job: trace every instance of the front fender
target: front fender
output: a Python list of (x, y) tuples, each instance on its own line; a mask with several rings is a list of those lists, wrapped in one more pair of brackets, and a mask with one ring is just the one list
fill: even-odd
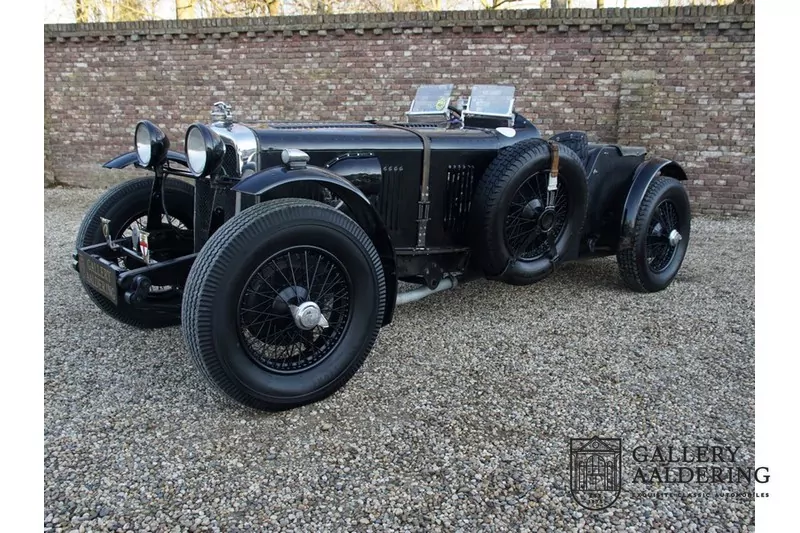
[[(138, 160), (135, 150), (118, 156), (107, 162), (102, 165), (104, 168), (117, 169), (125, 168), (132, 165), (139, 167)], [(168, 150), (167, 161), (177, 163), (187, 168), (188, 166), (186, 155), (180, 152)]]
[(634, 177), (623, 207), (618, 250), (630, 249), (633, 245), (635, 224), (638, 212), (650, 184), (657, 176), (662, 175), (671, 177), (681, 181), (687, 181), (687, 175), (681, 166), (674, 161), (662, 158), (652, 158), (641, 163), (634, 172)]
[(277, 193), (279, 188), (293, 184), (314, 184), (326, 188), (343, 201), (353, 218), (367, 233), (378, 251), (383, 267), (386, 284), (386, 298), (383, 325), (389, 324), (392, 319), (396, 302), (397, 288), (395, 251), (388, 232), (381, 218), (364, 193), (347, 180), (328, 170), (314, 166), (292, 169), (281, 166), (276, 166), (254, 174), (240, 181), (232, 188), (233, 192), (259, 197), (272, 191)]

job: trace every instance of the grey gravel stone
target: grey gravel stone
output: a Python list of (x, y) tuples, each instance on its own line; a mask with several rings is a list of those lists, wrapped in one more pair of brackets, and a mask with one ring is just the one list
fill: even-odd
[(635, 294), (622, 287), (614, 258), (567, 264), (547, 280), (529, 287), (513, 287), (481, 280), (398, 309), (394, 323), (383, 330), (369, 359), (346, 387), (324, 402), (287, 412), (265, 415), (215, 397), (190, 362), (177, 327), (143, 332), (117, 323), (97, 310), (83, 293), (69, 260), (80, 218), (100, 190), (54, 189), (45, 191), (45, 387), (44, 523), (48, 531), (539, 531), (750, 530), (754, 521), (754, 502), (684, 496), (681, 487), (652, 487), (664, 497), (637, 496), (629, 482), (634, 472), (625, 464), (623, 493), (611, 508), (597, 513), (580, 508), (569, 495), (568, 445), (570, 437), (620, 437), (626, 450), (637, 444), (689, 445), (721, 443), (741, 446), (742, 461), (754, 464), (754, 233), (752, 220), (696, 220), (688, 254), (679, 277), (669, 289), (657, 294)]

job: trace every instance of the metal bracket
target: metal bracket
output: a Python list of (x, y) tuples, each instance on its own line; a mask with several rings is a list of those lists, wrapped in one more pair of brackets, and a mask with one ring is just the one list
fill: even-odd
[(423, 273), (423, 277), (426, 287), (431, 290), (435, 290), (444, 277), (444, 270), (434, 261), (425, 266)]
[(147, 223), (145, 229), (149, 232), (161, 228), (162, 224), (162, 216), (164, 213), (165, 198), (162, 197), (165, 193), (164, 174), (162, 168), (156, 168), (154, 174), (154, 181), (151, 189)]
[(101, 229), (104, 237), (108, 246), (111, 250), (115, 250), (120, 247), (112, 241), (110, 233), (110, 220), (104, 217), (100, 217)]
[(417, 232), (417, 248), (424, 248), (426, 241), (427, 224), (428, 224), (430, 212), (430, 203), (427, 199), (427, 195), (425, 195), (425, 200), (420, 200), (418, 203)]

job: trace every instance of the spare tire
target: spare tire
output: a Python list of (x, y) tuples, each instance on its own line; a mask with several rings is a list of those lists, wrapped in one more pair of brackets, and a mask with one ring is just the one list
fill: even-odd
[(518, 285), (530, 284), (547, 276), (580, 236), (586, 210), (587, 194), (585, 171), (579, 158), (571, 149), (559, 143), (559, 176), (554, 209), (547, 209), (547, 186), (551, 164), (550, 146), (540, 138), (521, 142), (502, 150), (488, 168), (477, 184), (471, 211), (472, 244), (474, 261), (487, 277)]

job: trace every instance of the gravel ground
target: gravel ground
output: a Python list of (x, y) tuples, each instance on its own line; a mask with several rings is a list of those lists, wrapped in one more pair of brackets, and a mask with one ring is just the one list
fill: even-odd
[[(394, 531), (750, 530), (754, 521), (754, 501), (692, 496), (688, 491), (748, 490), (747, 485), (650, 487), (631, 483), (635, 470), (629, 452), (635, 445), (740, 445), (739, 466), (754, 465), (754, 221), (696, 219), (689, 251), (680, 275), (668, 290), (654, 295), (633, 294), (622, 287), (614, 258), (569, 264), (545, 281), (523, 289), (480, 280), (399, 309), (393, 324), (383, 330), (369, 359), (344, 389), (321, 403), (278, 414), (266, 414), (235, 406), (213, 395), (190, 362), (178, 328), (143, 332), (113, 322), (90, 303), (70, 266), (70, 254), (81, 215), (100, 191), (56, 189), (45, 192), (45, 376), (44, 531)], [(597, 435), (623, 439), (623, 493), (611, 508), (596, 513), (579, 507), (569, 495), (569, 438)]]

